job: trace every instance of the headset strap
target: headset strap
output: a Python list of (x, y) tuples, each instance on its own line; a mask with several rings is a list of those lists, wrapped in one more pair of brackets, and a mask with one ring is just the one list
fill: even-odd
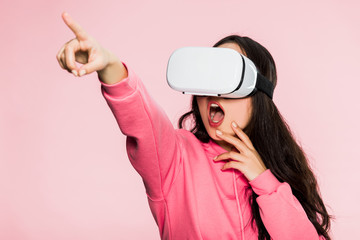
[(273, 97), (274, 86), (273, 85), (268, 79), (261, 74), (259, 73), (257, 73), (257, 78), (256, 85), (255, 87), (259, 90), (263, 92), (272, 99)]

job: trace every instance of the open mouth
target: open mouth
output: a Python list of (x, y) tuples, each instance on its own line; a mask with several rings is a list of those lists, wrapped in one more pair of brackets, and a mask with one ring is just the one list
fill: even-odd
[(218, 103), (214, 101), (210, 101), (208, 104), (208, 118), (210, 126), (215, 127), (219, 126), (223, 121), (224, 119), (225, 114), (223, 109), (221, 105)]

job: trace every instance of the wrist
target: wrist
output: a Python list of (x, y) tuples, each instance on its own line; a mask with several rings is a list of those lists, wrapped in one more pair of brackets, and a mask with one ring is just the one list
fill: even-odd
[(119, 58), (116, 56), (118, 55), (116, 55), (111, 52), (107, 50), (104, 51), (107, 53), (108, 62), (107, 66), (110, 66), (115, 64), (119, 62), (121, 62)]
[(127, 70), (118, 57), (110, 52), (106, 51), (108, 56), (108, 64), (101, 70), (97, 71), (99, 79), (103, 82), (109, 84), (114, 84), (120, 81), (128, 76)]

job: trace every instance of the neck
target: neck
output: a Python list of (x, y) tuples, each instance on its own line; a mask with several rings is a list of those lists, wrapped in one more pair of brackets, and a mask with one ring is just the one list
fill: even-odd
[(221, 140), (214, 140), (214, 142), (215, 142), (220, 146), (227, 151), (231, 151), (233, 147), (234, 146), (230, 144), (225, 141)]

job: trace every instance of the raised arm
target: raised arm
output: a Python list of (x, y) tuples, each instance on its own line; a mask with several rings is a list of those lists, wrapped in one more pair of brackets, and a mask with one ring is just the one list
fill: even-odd
[[(162, 200), (164, 196), (169, 190), (172, 183), (180, 162), (180, 154), (178, 145), (180, 138), (164, 111), (158, 106), (150, 95), (137, 75), (114, 55), (109, 51), (103, 48), (95, 39), (87, 34), (83, 28), (70, 17), (67, 13), (63, 13), (62, 17), (67, 26), (73, 31), (76, 37), (63, 45), (56, 57), (61, 67), (79, 77), (89, 74), (96, 71), (101, 84), (102, 93), (114, 115), (122, 133), (127, 136), (127, 150), (130, 161), (136, 170), (141, 176), (145, 184), (147, 195), (153, 200)], [(78, 67), (75, 62), (83, 63), (82, 67)]]
[(137, 171), (143, 178), (148, 196), (153, 200), (162, 200), (164, 196), (168, 192), (180, 163), (180, 149), (179, 145), (181, 140), (166, 114), (150, 95), (140, 79), (133, 70), (123, 63), (127, 69), (128, 73), (128, 77), (117, 83), (112, 85), (101, 82), (102, 86), (102, 93), (115, 117), (122, 133), (127, 136), (127, 148), (128, 156), (132, 164)]

